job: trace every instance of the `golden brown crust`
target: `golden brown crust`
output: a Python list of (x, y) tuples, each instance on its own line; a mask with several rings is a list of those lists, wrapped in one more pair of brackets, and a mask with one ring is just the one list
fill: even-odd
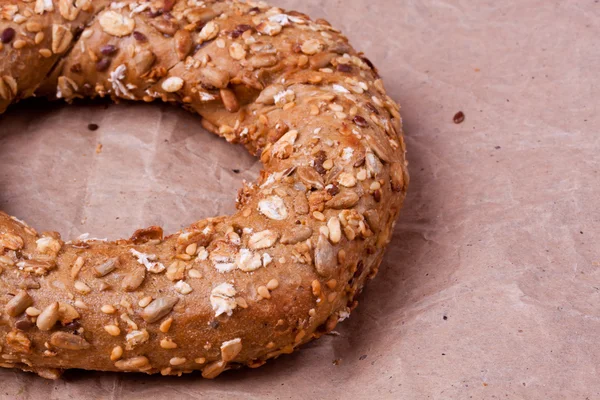
[(387, 95), (373, 65), (349, 46), (347, 39), (325, 21), (311, 21), (307, 16), (257, 3), (185, 0), (173, 1), (10, 0), (0, 4), (0, 112), (18, 100), (34, 95), (71, 100), (81, 97), (109, 96), (115, 100), (172, 101), (200, 114), (204, 127), (229, 141), (242, 143), (265, 164), (258, 182), (240, 189), (237, 214), (204, 220), (164, 239), (159, 226), (136, 231), (131, 239), (107, 242), (92, 239), (63, 242), (57, 233), (39, 233), (22, 222), (0, 212), (0, 366), (34, 371), (52, 379), (68, 368), (172, 374), (200, 370), (207, 379), (239, 364), (255, 367), (333, 329), (357, 304), (355, 299), (367, 278), (375, 275), (404, 198), (408, 182), (399, 108)]

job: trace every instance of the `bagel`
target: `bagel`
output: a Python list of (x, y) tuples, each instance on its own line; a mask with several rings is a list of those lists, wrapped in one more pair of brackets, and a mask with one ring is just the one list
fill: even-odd
[(109, 97), (115, 101), (132, 100), (172, 102), (200, 115), (202, 127), (234, 143), (241, 143), (265, 165), (256, 183), (247, 184), (238, 192), (236, 214), (202, 220), (168, 237), (158, 226), (137, 230), (131, 238), (112, 242), (90, 239), (63, 241), (57, 232), (39, 232), (19, 219), (0, 212), (0, 366), (35, 372), (44, 378), (57, 379), (65, 369), (138, 372), (178, 375), (200, 369), (204, 378), (214, 378), (225, 370), (242, 366), (256, 367), (334, 329), (354, 307), (365, 282), (376, 274), (404, 199), (408, 182), (399, 106), (388, 96), (373, 64), (349, 45), (348, 40), (325, 20), (313, 21), (303, 13), (286, 11), (258, 2), (179, 0), (124, 1), (88, 0), (5, 0), (0, 3), (0, 113), (19, 100), (34, 96), (71, 102), (79, 98)]

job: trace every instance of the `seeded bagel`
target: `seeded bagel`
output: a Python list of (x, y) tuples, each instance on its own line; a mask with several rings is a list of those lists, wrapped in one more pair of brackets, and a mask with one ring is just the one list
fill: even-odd
[(241, 143), (265, 165), (257, 182), (239, 189), (236, 214), (198, 221), (180, 232), (164, 237), (160, 226), (137, 230), (131, 238), (112, 242), (82, 238), (64, 242), (57, 232), (39, 232), (21, 220), (0, 212), (0, 366), (36, 372), (46, 378), (58, 378), (64, 369), (141, 372), (174, 375), (200, 370), (205, 378), (214, 378), (225, 370), (242, 366), (256, 367), (334, 329), (352, 311), (366, 280), (376, 274), (405, 196), (408, 180), (399, 107), (386, 93), (374, 65), (350, 46), (347, 39), (327, 22), (257, 2), (195, 0), (109, 1), (101, 0), (1, 0), (0, 5), (0, 113), (19, 100), (34, 96), (71, 102), (78, 98), (110, 97), (115, 101), (132, 100), (172, 102), (200, 115), (203, 127), (233, 143)]

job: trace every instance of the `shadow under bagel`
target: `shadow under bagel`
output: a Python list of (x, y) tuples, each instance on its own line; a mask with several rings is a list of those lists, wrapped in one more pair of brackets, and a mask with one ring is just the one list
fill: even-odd
[[(200, 127), (201, 117), (169, 105), (141, 104), (124, 101), (118, 104), (107, 101), (78, 101), (73, 105), (42, 100), (28, 100), (12, 107), (10, 111), (0, 116), (0, 209), (21, 219), (34, 221), (38, 230), (56, 230), (68, 241), (88, 232), (91, 237), (115, 239), (132, 236), (134, 227), (157, 225), (161, 226), (170, 234), (200, 219), (234, 213), (236, 195), (244, 181), (255, 181), (262, 164), (241, 146), (233, 146)], [(88, 130), (88, 123), (98, 125), (97, 131)], [(130, 123), (127, 119), (144, 120), (143, 124)]]

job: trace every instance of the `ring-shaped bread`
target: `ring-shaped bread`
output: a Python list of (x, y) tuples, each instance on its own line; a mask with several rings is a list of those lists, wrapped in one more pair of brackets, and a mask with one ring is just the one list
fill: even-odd
[[(408, 182), (399, 108), (386, 94), (374, 66), (350, 46), (346, 38), (324, 20), (311, 21), (308, 16), (253, 2), (194, 0), (121, 1), (89, 0), (4, 0), (0, 2), (0, 113), (17, 100), (33, 96), (71, 100), (108, 96), (114, 99), (173, 102), (201, 115), (203, 127), (233, 143), (241, 143), (265, 165), (257, 183), (245, 185), (239, 192), (237, 214), (198, 221), (180, 232), (165, 238), (159, 226), (136, 231), (131, 239), (112, 242), (82, 239), (64, 242), (56, 232), (40, 233), (16, 218), (0, 213), (0, 366), (33, 371), (47, 378), (55, 378), (68, 368), (174, 374), (199, 370), (209, 379), (227, 369), (243, 365), (258, 366), (332, 330), (357, 304), (356, 298), (367, 278), (375, 276), (404, 198)], [(190, 176), (201, 172), (202, 166), (190, 166)]]

